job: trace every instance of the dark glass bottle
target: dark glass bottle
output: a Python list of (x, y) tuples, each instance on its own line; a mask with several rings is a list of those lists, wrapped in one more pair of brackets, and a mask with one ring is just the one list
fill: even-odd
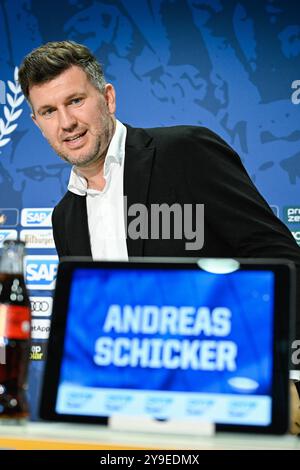
[(23, 270), (23, 263), (25, 246), (23, 242), (17, 241), (4, 241), (3, 248), (0, 264), (0, 423), (14, 420), (19, 421), (25, 420), (28, 416), (27, 385), (27, 377), (30, 353), (30, 342), (31, 314), (30, 303), (24, 279)]

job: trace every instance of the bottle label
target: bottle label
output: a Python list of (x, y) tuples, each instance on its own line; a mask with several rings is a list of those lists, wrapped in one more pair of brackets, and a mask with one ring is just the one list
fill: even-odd
[(10, 305), (4, 304), (0, 304), (0, 336), (5, 337), (9, 339), (20, 339), (25, 340), (30, 338), (30, 311), (29, 307), (25, 306)]

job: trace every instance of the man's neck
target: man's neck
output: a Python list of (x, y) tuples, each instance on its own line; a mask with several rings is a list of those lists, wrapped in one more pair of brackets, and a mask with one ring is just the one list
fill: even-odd
[(104, 163), (104, 158), (97, 162), (87, 168), (77, 168), (77, 170), (80, 175), (81, 176), (85, 178), (87, 182), (87, 186), (89, 189), (93, 189), (101, 191), (104, 189), (106, 181), (103, 175)]

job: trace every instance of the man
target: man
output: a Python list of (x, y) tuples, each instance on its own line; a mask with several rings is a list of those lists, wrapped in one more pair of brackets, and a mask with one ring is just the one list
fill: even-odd
[[(208, 129), (190, 126), (178, 126), (170, 128), (136, 129), (124, 125), (115, 118), (116, 103), (115, 90), (111, 84), (106, 83), (99, 63), (85, 46), (66, 41), (49, 43), (35, 50), (25, 58), (18, 75), (21, 87), (32, 109), (32, 118), (57, 154), (73, 165), (67, 193), (55, 208), (53, 214), (53, 232), (58, 255), (91, 256), (95, 259), (127, 259), (134, 256), (268, 257), (289, 258), (300, 264), (300, 251), (288, 229), (276, 218), (249, 178), (238, 156), (223, 140)], [(158, 207), (168, 220), (167, 226), (160, 225), (153, 216)]]

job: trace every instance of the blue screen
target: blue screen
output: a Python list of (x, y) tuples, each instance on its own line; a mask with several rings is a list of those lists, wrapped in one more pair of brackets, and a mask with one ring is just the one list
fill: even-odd
[(166, 419), (178, 418), (207, 420), (221, 423), (267, 425), (271, 423), (272, 356), (274, 293), (274, 273), (267, 271), (239, 271), (228, 274), (214, 274), (198, 270), (120, 269), (97, 269), (75, 269), (72, 279), (59, 388), (56, 409), (57, 413), (102, 416), (117, 414), (147, 416)]

